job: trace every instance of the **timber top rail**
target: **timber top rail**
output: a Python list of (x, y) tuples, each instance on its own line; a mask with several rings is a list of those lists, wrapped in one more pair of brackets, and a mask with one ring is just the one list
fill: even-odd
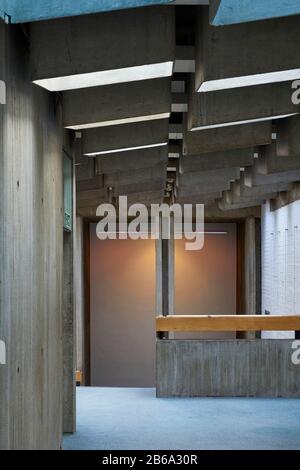
[(300, 331), (300, 315), (274, 315), (270, 316), (266, 315), (172, 315), (168, 316), (156, 316), (156, 332), (181, 331), (259, 331), (263, 330), (276, 331)]

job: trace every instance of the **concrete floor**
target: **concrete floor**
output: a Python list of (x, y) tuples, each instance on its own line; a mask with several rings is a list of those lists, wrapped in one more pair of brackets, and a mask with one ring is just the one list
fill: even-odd
[(198, 450), (207, 449), (300, 449), (300, 399), (224, 398), (172, 398), (155, 399), (155, 389), (129, 388), (108, 388), (78, 387), (77, 392), (77, 433), (64, 436), (63, 449), (139, 450), (172, 449)]

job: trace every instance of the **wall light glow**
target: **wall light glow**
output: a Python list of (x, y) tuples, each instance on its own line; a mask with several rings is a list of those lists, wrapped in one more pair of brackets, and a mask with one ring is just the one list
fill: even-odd
[(54, 92), (98, 86), (137, 81), (171, 76), (173, 72), (173, 64), (172, 60), (167, 62), (157, 63), (131, 67), (87, 73), (51, 78), (35, 80), (34, 83), (50, 91)]

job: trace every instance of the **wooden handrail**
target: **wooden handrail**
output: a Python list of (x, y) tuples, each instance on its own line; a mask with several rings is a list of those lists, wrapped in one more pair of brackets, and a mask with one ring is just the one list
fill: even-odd
[(156, 332), (179, 331), (255, 331), (268, 330), (273, 331), (284, 330), (288, 331), (293, 330), (300, 331), (300, 315), (274, 315), (270, 316), (266, 315), (174, 315), (170, 316), (156, 316)]

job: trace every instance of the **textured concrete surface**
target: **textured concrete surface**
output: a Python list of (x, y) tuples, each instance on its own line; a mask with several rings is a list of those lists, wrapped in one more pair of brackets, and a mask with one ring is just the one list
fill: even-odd
[(291, 356), (293, 351), (292, 347), (292, 340), (272, 339), (243, 340), (220, 340), (216, 341), (202, 340), (157, 340), (157, 395), (161, 397), (182, 396), (237, 396), (284, 397), (300, 397), (300, 367), (292, 363)]
[(56, 449), (60, 447), (62, 432), (62, 293), (63, 227), (62, 148), (62, 125), (61, 108), (55, 98), (33, 86), (29, 78), (27, 45), (24, 34), (19, 27), (6, 28), (5, 77), (7, 88), (7, 103), (3, 112), (3, 136), (0, 140), (0, 320), (1, 337), (7, 344), (7, 365), (0, 367), (0, 448), (19, 449)]
[(171, 113), (171, 95), (170, 84), (171, 80), (168, 78), (158, 78), (149, 80), (86, 88), (67, 91), (63, 93), (64, 119), (64, 123), (65, 127), (83, 126), (89, 124), (97, 123), (105, 121), (113, 121), (130, 118), (134, 118), (156, 114)]
[(300, 399), (224, 398), (173, 398), (156, 399), (154, 389), (130, 388), (91, 388), (79, 387), (77, 391), (77, 401), (78, 419), (77, 432), (73, 435), (66, 435), (63, 442), (63, 449), (144, 449), (148, 450), (155, 449), (268, 449), (272, 450), (287, 449), (300, 449)]
[[(200, 26), (196, 38), (196, 59), (195, 76), (196, 90), (205, 82), (213, 80), (220, 80), (228, 78), (245, 76), (294, 69), (300, 67), (296, 52), (299, 48), (300, 43), (299, 32), (299, 18), (294, 16), (258, 22), (252, 22), (217, 28), (208, 24), (208, 9), (198, 10), (198, 19)], [(225, 84), (219, 83), (220, 89), (226, 88)], [(276, 41), (273, 40), (276, 35)]]
[(67, 76), (130, 67), (174, 61), (175, 55), (175, 8), (153, 7), (139, 8), (108, 13), (81, 16), (49, 21), (31, 23), (30, 28), (32, 75), (33, 80)]

